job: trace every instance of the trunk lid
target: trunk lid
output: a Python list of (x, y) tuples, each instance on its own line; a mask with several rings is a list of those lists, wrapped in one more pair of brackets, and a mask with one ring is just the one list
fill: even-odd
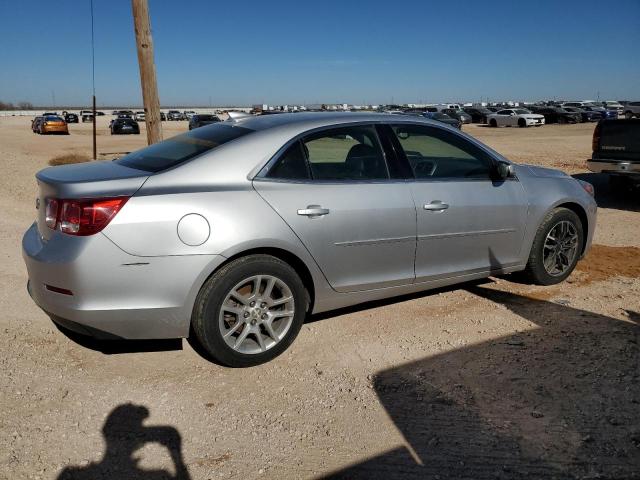
[(599, 138), (596, 149), (594, 152), (594, 159), (611, 159), (623, 161), (633, 161), (640, 162), (640, 122), (634, 119), (628, 120), (621, 119), (619, 120), (611, 120), (601, 121), (598, 127), (598, 132)]
[(46, 198), (69, 199), (97, 198), (104, 197), (131, 196), (141, 187), (150, 175), (148, 172), (127, 167), (111, 161), (95, 161), (85, 163), (47, 168), (37, 173), (36, 177), (39, 189), (36, 204), (38, 229), (43, 240), (48, 240), (53, 232), (45, 223)]

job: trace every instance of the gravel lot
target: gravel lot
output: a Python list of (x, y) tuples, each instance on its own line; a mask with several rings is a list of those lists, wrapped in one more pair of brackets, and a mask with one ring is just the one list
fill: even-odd
[[(30, 133), (30, 118), (0, 118), (0, 150), (3, 168), (0, 193), (1, 278), (0, 409), (0, 478), (171, 478), (175, 475), (197, 479), (224, 478), (446, 478), (467, 479), (502, 478), (640, 478), (640, 203), (637, 197), (608, 191), (606, 179), (585, 172), (584, 161), (589, 155), (593, 124), (555, 125), (524, 129), (465, 126), (465, 130), (515, 161), (557, 167), (595, 183), (600, 210), (593, 250), (564, 285), (545, 288), (516, 283), (509, 276), (358, 307), (310, 318), (291, 349), (271, 363), (250, 369), (230, 370), (207, 362), (185, 341), (132, 344), (130, 350), (170, 350), (127, 353), (123, 347), (92, 343), (82, 347), (62, 335), (28, 297), (20, 246), (21, 236), (34, 219), (35, 173), (57, 154), (91, 152), (90, 124), (70, 125), (70, 136), (40, 136)], [(112, 155), (144, 146), (144, 135), (110, 137), (107, 117), (99, 117), (99, 151)], [(165, 137), (186, 129), (186, 122), (164, 122)]]

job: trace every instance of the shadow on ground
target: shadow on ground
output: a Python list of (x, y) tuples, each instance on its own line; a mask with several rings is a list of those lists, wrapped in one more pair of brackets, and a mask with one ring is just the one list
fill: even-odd
[(609, 185), (609, 175), (600, 173), (581, 173), (573, 175), (574, 178), (589, 182), (594, 186), (595, 192), (595, 197), (598, 207), (636, 212), (640, 212), (640, 196), (637, 188), (624, 188), (616, 190)]
[[(189, 480), (190, 476), (183, 459), (180, 434), (173, 426), (144, 426), (143, 421), (150, 415), (147, 407), (130, 404), (122, 404), (115, 408), (106, 419), (102, 430), (106, 443), (106, 450), (102, 459), (98, 462), (93, 462), (84, 467), (78, 466), (71, 466), (64, 469), (58, 476), (58, 480), (96, 480), (100, 479), (155, 480), (174, 479)], [(166, 470), (150, 470), (140, 468), (138, 464), (140, 459), (135, 456), (135, 452), (149, 443), (156, 443), (166, 447), (174, 466), (174, 473)]]
[(381, 372), (374, 378), (374, 387), (381, 402), (406, 441), (407, 447), (401, 447), (329, 475), (324, 478), (408, 479), (596, 479), (623, 479), (640, 478), (640, 314), (627, 311), (625, 321), (566, 306), (479, 286), (468, 286), (468, 291), (502, 306), (536, 324), (538, 328), (447, 353)]

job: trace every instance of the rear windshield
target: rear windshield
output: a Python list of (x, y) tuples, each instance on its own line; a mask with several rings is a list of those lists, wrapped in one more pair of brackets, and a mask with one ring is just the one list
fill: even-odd
[(152, 172), (158, 172), (176, 166), (204, 153), (210, 151), (223, 144), (252, 132), (253, 130), (239, 126), (217, 123), (181, 134), (164, 141), (128, 154), (115, 162), (131, 168)]
[(216, 121), (218, 120), (217, 116), (211, 115), (197, 115), (197, 120), (202, 121)]

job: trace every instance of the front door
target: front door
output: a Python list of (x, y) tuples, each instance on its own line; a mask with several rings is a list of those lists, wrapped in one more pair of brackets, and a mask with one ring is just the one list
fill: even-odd
[(493, 271), (516, 264), (520, 258), (527, 213), (527, 206), (523, 188), (516, 178), (498, 182), (492, 180), (493, 160), (488, 153), (462, 136), (442, 128), (416, 125), (396, 125), (393, 130), (414, 172), (415, 179), (410, 185), (417, 212), (417, 243), (415, 269), (417, 282), (475, 273)]
[(254, 181), (254, 188), (278, 213), (294, 231), (317, 262), (331, 286), (338, 291), (345, 292), (407, 284), (414, 281), (414, 261), (416, 242), (416, 212), (410, 189), (405, 181), (391, 179), (385, 157), (375, 129), (371, 126), (347, 126), (313, 133), (292, 143), (272, 166), (267, 174)]

